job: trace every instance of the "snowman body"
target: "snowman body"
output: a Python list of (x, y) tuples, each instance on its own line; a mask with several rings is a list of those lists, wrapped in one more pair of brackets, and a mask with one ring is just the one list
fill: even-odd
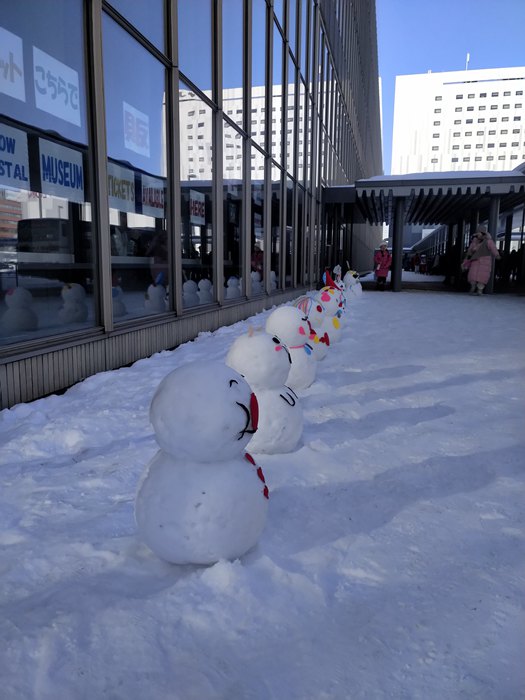
[(145, 310), (149, 313), (162, 313), (167, 310), (166, 297), (166, 288), (161, 284), (150, 284), (145, 295), (145, 303), (144, 301)]
[(251, 291), (253, 295), (260, 294), (264, 291), (261, 279), (261, 274), (257, 271), (251, 271)]
[(2, 334), (11, 335), (20, 332), (36, 330), (38, 323), (37, 316), (33, 309), (33, 298), (30, 291), (21, 287), (15, 287), (7, 290), (4, 301), (7, 307), (7, 309), (1, 319)]
[(270, 286), (271, 290), (276, 290), (278, 286), (277, 279), (277, 277), (275, 271), (271, 270), (270, 273)]
[(238, 278), (234, 277), (230, 277), (227, 281), (227, 285), (225, 293), (225, 299), (236, 299), (241, 297), (241, 292)]
[(127, 310), (124, 301), (124, 297), (122, 289), (120, 286), (113, 286), (112, 289), (112, 293), (113, 315), (116, 318), (121, 317), (127, 314)]
[(192, 280), (188, 280), (183, 283), (183, 294), (182, 299), (184, 308), (195, 306), (200, 304), (200, 299), (198, 293), (198, 286), (196, 282)]
[(324, 306), (326, 314), (321, 329), (321, 334), (328, 333), (329, 343), (333, 344), (339, 341), (341, 337), (342, 329), (340, 318), (340, 313), (342, 309), (342, 304), (340, 290), (329, 286), (322, 288), (317, 294), (315, 298), (318, 301)]
[(213, 297), (211, 280), (204, 278), (199, 281), (197, 294), (198, 294), (200, 304), (208, 304), (214, 301)]
[(226, 364), (244, 376), (255, 393), (259, 407), (259, 415), (258, 428), (248, 445), (249, 452), (271, 454), (291, 452), (297, 447), (302, 436), (303, 428), (303, 411), (299, 400), (294, 391), (285, 385), (291, 366), (291, 359), (288, 351), (277, 336), (271, 336), (263, 331), (252, 331), (237, 338), (231, 346), (226, 359)]
[(286, 346), (290, 354), (292, 364), (285, 385), (296, 391), (309, 387), (315, 380), (317, 368), (317, 362), (313, 356), (311, 343), (315, 341), (316, 334), (310, 329), (307, 319), (299, 309), (293, 306), (280, 306), (271, 313), (266, 322), (266, 330), (268, 334), (278, 336)]
[(84, 289), (80, 284), (74, 283), (68, 283), (62, 288), (61, 293), (63, 305), (59, 312), (59, 317), (62, 323), (82, 323), (86, 321), (88, 316), (88, 308), (86, 302), (86, 294)]
[(362, 286), (360, 280), (359, 275), (356, 271), (348, 270), (343, 279), (347, 296), (351, 296), (351, 297), (356, 299), (362, 297)]
[(140, 481), (135, 502), (135, 517), (140, 537), (151, 550), (167, 561), (179, 564), (210, 564), (224, 558), (231, 559), (241, 556), (256, 544), (266, 522), (268, 503), (268, 492), (262, 471), (244, 449), (257, 428), (258, 412), (257, 401), (245, 379), (236, 371), (219, 362), (203, 363), (199, 361), (179, 367), (164, 378), (152, 399), (150, 417), (160, 449), (148, 465)]

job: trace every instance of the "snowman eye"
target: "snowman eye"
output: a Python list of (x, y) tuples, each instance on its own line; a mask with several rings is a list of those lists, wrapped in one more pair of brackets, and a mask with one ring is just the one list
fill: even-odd
[(232, 379), (229, 381), (229, 385), (230, 387), (234, 384), (238, 384), (238, 381), (234, 379)]
[(280, 339), (275, 336), (273, 336), (272, 339), (273, 342), (277, 344), (280, 344)]
[(317, 307), (317, 311), (320, 313), (322, 310), (322, 308), (319, 304)]
[(302, 319), (302, 321), (306, 322), (308, 319), (307, 315), (306, 317), (305, 315)]

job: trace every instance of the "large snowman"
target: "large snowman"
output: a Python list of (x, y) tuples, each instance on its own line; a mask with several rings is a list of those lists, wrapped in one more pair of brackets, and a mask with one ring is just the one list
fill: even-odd
[(210, 564), (222, 559), (235, 559), (255, 546), (266, 522), (268, 503), (268, 492), (261, 469), (244, 449), (257, 428), (258, 414), (257, 400), (245, 379), (236, 371), (218, 361), (204, 362), (198, 361), (177, 368), (164, 378), (153, 397), (150, 409), (150, 418), (160, 449), (148, 465), (139, 484), (135, 505), (135, 516), (140, 537), (149, 548), (164, 560), (178, 564)]
[(285, 385), (291, 366), (291, 359), (288, 351), (277, 336), (271, 336), (262, 329), (256, 330), (252, 328), (247, 333), (238, 337), (231, 346), (226, 358), (226, 363), (245, 377), (256, 395), (259, 407), (259, 422), (257, 431), (247, 447), (255, 453), (264, 453), (271, 454), (292, 452), (297, 446), (302, 436), (303, 428), (303, 414), (299, 399), (293, 390)]
[(316, 380), (317, 362), (312, 353), (312, 344), (315, 340), (316, 333), (310, 328), (307, 319), (299, 309), (293, 306), (283, 305), (272, 311), (266, 322), (266, 332), (277, 337), (287, 346), (292, 362), (290, 370), (286, 381), (286, 385), (296, 391), (307, 388)]

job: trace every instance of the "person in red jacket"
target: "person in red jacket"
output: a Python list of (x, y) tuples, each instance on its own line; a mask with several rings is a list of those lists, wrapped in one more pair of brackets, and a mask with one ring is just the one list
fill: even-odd
[(380, 250), (375, 253), (374, 258), (374, 267), (376, 278), (376, 289), (385, 290), (387, 276), (392, 262), (392, 257), (389, 252), (386, 244), (382, 243), (380, 246)]

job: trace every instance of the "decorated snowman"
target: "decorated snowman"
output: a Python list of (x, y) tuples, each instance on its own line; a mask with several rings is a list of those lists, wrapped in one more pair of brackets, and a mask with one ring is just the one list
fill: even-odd
[(59, 312), (59, 317), (62, 323), (82, 323), (86, 321), (88, 316), (88, 308), (86, 302), (86, 292), (82, 285), (75, 283), (67, 283), (62, 288), (61, 293), (63, 305)]
[(327, 334), (331, 344), (337, 343), (340, 339), (342, 331), (340, 316), (340, 312), (342, 308), (342, 304), (340, 291), (335, 287), (325, 286), (315, 294), (315, 300), (322, 304), (325, 310), (325, 315), (322, 326), (317, 332), (321, 335)]
[(311, 343), (312, 348), (312, 352), (316, 360), (320, 361), (324, 359), (330, 346), (330, 339), (326, 331), (322, 332), (323, 327), (326, 317), (326, 312), (324, 307), (320, 301), (309, 295), (302, 295), (291, 303), (295, 306), (304, 314), (313, 332), (315, 332), (315, 337)]
[(288, 351), (277, 336), (272, 336), (261, 329), (255, 330), (251, 327), (247, 333), (238, 337), (231, 346), (226, 358), (226, 363), (245, 377), (257, 397), (259, 408), (259, 419), (258, 428), (248, 445), (251, 452), (272, 454), (291, 452), (296, 448), (301, 438), (303, 429), (303, 414), (299, 399), (293, 390), (284, 385), (291, 367), (291, 359)]
[(14, 287), (7, 290), (4, 299), (7, 309), (1, 319), (0, 326), (3, 335), (11, 335), (20, 332), (36, 330), (38, 323), (37, 315), (33, 309), (33, 298), (30, 291), (22, 287)]
[(347, 297), (350, 296), (356, 299), (362, 297), (362, 287), (359, 274), (356, 271), (349, 269), (346, 273), (343, 278), (343, 282), (345, 286)]
[(210, 280), (206, 278), (202, 278), (198, 283), (198, 289), (197, 293), (199, 298), (199, 304), (208, 304), (214, 302), (212, 289), (212, 284)]
[(160, 384), (151, 402), (150, 419), (160, 448), (147, 467), (139, 483), (135, 504), (135, 517), (140, 538), (159, 557), (175, 564), (211, 564), (221, 559), (236, 559), (256, 545), (266, 522), (269, 495), (262, 471), (244, 449), (257, 428), (258, 414), (257, 400), (247, 382), (238, 372), (217, 361), (206, 362), (198, 361), (179, 367), (166, 376)]
[(270, 314), (266, 322), (266, 332), (277, 337), (287, 346), (292, 362), (290, 370), (285, 384), (296, 391), (309, 387), (315, 381), (317, 366), (317, 362), (312, 353), (312, 344), (315, 340), (316, 334), (311, 330), (307, 319), (299, 309), (293, 306), (284, 305), (277, 308)]
[(241, 297), (241, 292), (238, 278), (234, 276), (227, 279), (227, 285), (225, 293), (225, 299), (236, 299)]
[(156, 284), (154, 283), (149, 286), (145, 295), (145, 303), (144, 301), (145, 310), (149, 313), (164, 313), (167, 309), (167, 299), (166, 288), (160, 283)]

